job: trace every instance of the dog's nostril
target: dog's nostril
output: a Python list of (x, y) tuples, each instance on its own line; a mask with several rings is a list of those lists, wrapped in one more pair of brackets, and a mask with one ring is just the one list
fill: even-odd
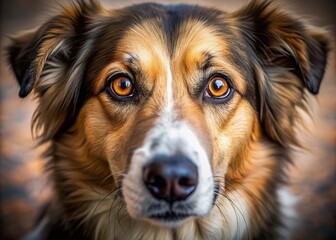
[(153, 193), (158, 194), (164, 195), (168, 193), (161, 192), (164, 191), (166, 188), (167, 183), (166, 181), (163, 177), (156, 175), (154, 174), (156, 173), (151, 172), (149, 176), (147, 176), (147, 188), (149, 188), (151, 192), (155, 192)]
[(185, 187), (194, 186), (195, 184), (192, 178), (185, 177), (181, 177), (178, 181), (178, 183), (181, 187)]
[(147, 188), (154, 197), (158, 199), (162, 199), (167, 201), (172, 202), (180, 200), (184, 200), (191, 195), (196, 188), (198, 181), (198, 177), (197, 168), (187, 157), (181, 156), (159, 156), (154, 158), (152, 162), (146, 166), (144, 168), (143, 172), (144, 182)]
[(160, 176), (155, 176), (153, 179), (152, 185), (159, 188), (165, 188), (166, 184), (166, 183), (165, 179)]

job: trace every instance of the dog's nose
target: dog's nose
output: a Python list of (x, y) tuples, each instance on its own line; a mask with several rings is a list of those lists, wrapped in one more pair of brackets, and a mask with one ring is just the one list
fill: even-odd
[(176, 201), (183, 200), (187, 199), (193, 192), (195, 190), (198, 183), (198, 175), (197, 168), (193, 162), (186, 157), (182, 156), (159, 156), (155, 157), (151, 163), (144, 167), (143, 172), (144, 182), (147, 188), (155, 198), (164, 200), (168, 202), (172, 203)]

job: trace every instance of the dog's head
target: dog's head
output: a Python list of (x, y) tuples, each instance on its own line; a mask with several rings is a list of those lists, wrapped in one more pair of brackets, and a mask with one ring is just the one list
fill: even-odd
[[(113, 175), (114, 187), (121, 187), (128, 213), (134, 218), (148, 220), (155, 224), (167, 226), (176, 226), (189, 218), (203, 216), (209, 213), (226, 183), (226, 179), (235, 177), (244, 178), (249, 168), (244, 161), (249, 157), (248, 149), (251, 142), (262, 138), (283, 148), (296, 143), (293, 128), (297, 115), (297, 107), (305, 108), (306, 91), (317, 95), (326, 64), (327, 38), (324, 33), (277, 9), (268, 2), (255, 1), (237, 12), (227, 14), (218, 10), (186, 5), (166, 6), (155, 4), (141, 4), (117, 10), (107, 10), (94, 1), (75, 5), (65, 9), (38, 29), (13, 40), (13, 44), (9, 48), (9, 59), (20, 85), (19, 97), (25, 97), (33, 90), (39, 101), (34, 121), (43, 141), (61, 141), (65, 134), (71, 138), (71, 133), (84, 139), (86, 157), (92, 170), (89, 175), (98, 181), (92, 181), (98, 186), (108, 175)], [(66, 151), (79, 151), (70, 147)], [(76, 164), (82, 164), (80, 158)]]

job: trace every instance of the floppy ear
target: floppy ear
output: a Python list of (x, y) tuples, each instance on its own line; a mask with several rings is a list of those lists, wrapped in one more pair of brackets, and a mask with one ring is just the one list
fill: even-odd
[(63, 127), (75, 117), (77, 104), (82, 82), (85, 59), (88, 57), (88, 52), (79, 50), (88, 42), (87, 29), (92, 14), (98, 10), (100, 6), (93, 1), (83, 1), (82, 3), (74, 4), (68, 8), (64, 8), (60, 14), (52, 18), (36, 30), (24, 33), (16, 37), (11, 38), (12, 42), (7, 49), (8, 59), (11, 66), (20, 86), (19, 96), (23, 98), (27, 96), (34, 90), (39, 102), (38, 106), (35, 112), (33, 121), (35, 129), (39, 132), (41, 130), (42, 141), (46, 141), (52, 137)]
[(257, 1), (250, 2), (247, 6), (233, 14), (239, 24), (239, 28), (246, 41), (253, 50), (253, 55), (255, 66), (255, 73), (259, 91), (260, 99), (260, 118), (263, 128), (272, 139), (283, 145), (293, 144), (297, 144), (293, 128), (294, 121), (299, 119), (297, 108), (300, 107), (306, 110), (305, 95), (305, 88), (309, 90), (312, 94), (317, 94), (323, 77), (327, 60), (328, 44), (328, 36), (325, 31), (313, 27), (301, 20), (297, 19), (286, 13), (280, 10), (269, 1)]

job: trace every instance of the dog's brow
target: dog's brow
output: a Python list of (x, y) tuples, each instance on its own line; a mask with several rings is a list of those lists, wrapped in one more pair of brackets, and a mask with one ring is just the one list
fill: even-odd
[(132, 73), (132, 74), (136, 75), (136, 74), (140, 73), (141, 68), (140, 61), (138, 55), (134, 54), (135, 53), (130, 53), (126, 52), (124, 58), (124, 63)]
[(211, 66), (211, 62), (214, 57), (211, 53), (207, 52), (205, 52), (203, 53), (204, 57), (204, 61), (202, 58), (203, 61), (200, 61), (199, 68), (201, 70), (204, 72), (208, 70)]
[(124, 58), (126, 63), (128, 63), (130, 65), (137, 64), (135, 63), (139, 62), (139, 59), (137, 55), (130, 53), (125, 53), (125, 58)]

